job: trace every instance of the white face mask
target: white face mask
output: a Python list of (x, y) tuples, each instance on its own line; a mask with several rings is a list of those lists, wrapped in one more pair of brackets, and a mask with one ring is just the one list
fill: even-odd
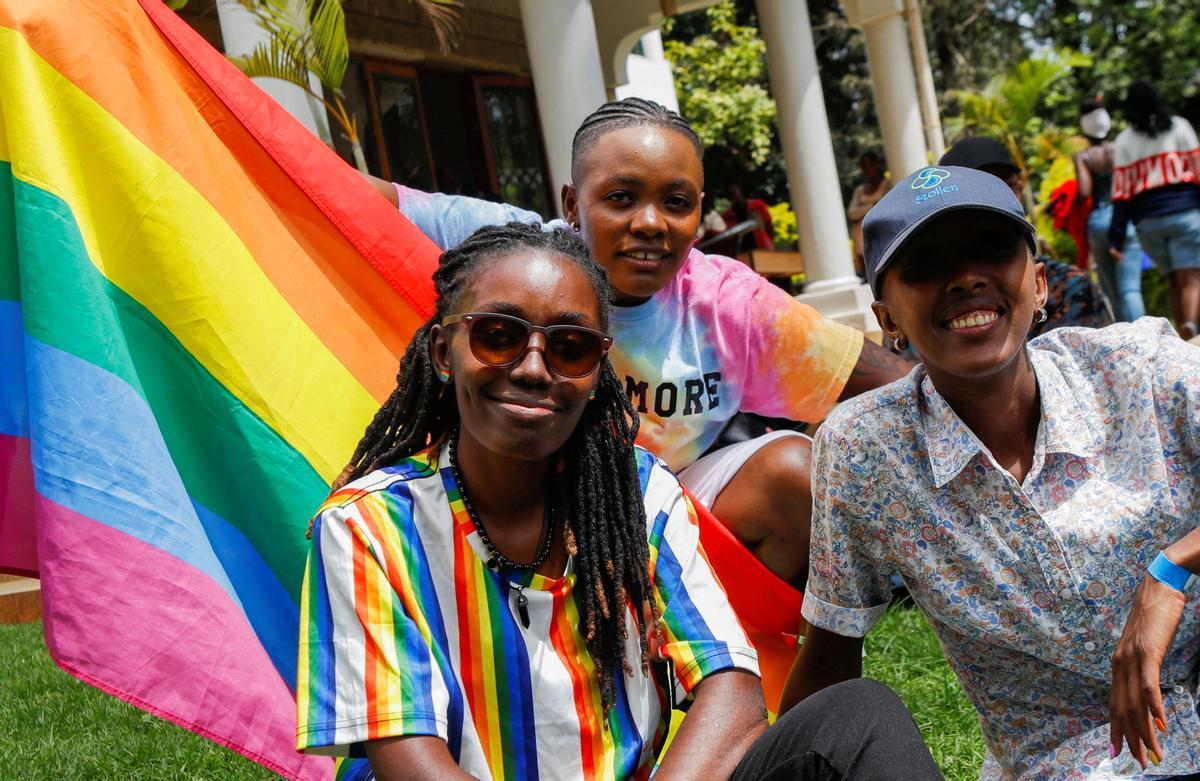
[(1105, 108), (1098, 108), (1080, 117), (1080, 129), (1085, 136), (1095, 139), (1102, 139), (1107, 136), (1111, 128), (1111, 117)]

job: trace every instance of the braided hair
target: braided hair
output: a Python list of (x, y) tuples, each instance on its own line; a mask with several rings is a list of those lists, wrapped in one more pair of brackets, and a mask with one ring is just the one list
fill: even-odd
[[(570, 439), (559, 452), (547, 500), (558, 510), (567, 551), (574, 558), (575, 592), (580, 611), (580, 630), (595, 665), (606, 710), (615, 700), (616, 675), (632, 669), (625, 658), (626, 606), (631, 607), (641, 645), (640, 668), (648, 675), (648, 630), (659, 618), (650, 575), (645, 511), (632, 447), (638, 430), (638, 418), (611, 365), (605, 357), (594, 399), (588, 403)], [(576, 232), (514, 222), (480, 229), (458, 246), (442, 254), (433, 278), (437, 298), (435, 314), (418, 330), (404, 354), (397, 377), (397, 387), (370, 422), (349, 463), (335, 482), (337, 488), (370, 472), (441, 443), (459, 426), (459, 416), (453, 389), (438, 381), (431, 354), (432, 327), (453, 312), (465, 288), (489, 262), (524, 248), (560, 254), (585, 272), (600, 304), (601, 328), (608, 328), (611, 292), (605, 272), (592, 258)]]
[(637, 97), (631, 97), (605, 103), (584, 119), (574, 135), (571, 152), (572, 169), (577, 164), (581, 156), (602, 136), (614, 130), (638, 126), (651, 126), (675, 131), (685, 136), (693, 145), (699, 158), (703, 158), (703, 144), (689, 122), (679, 114), (655, 102)]

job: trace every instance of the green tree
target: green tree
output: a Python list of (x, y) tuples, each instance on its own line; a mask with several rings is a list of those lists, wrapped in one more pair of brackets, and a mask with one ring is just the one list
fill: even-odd
[(1030, 55), (1025, 40), (1027, 32), (1022, 26), (1020, 13), (1010, 0), (920, 0), (935, 83), (940, 93), (958, 89), (979, 89), (996, 75), (1005, 72), (1012, 64)]
[(964, 135), (984, 135), (993, 137), (1003, 143), (1017, 165), (1040, 179), (1040, 172), (1058, 158), (1072, 154), (1077, 148), (1077, 142), (1073, 135), (1044, 119), (1041, 111), (1052, 88), (1075, 70), (1091, 65), (1090, 58), (1066, 48), (1029, 58), (1015, 64), (1007, 73), (995, 77), (981, 90), (956, 90), (951, 93), (961, 106), (961, 113), (943, 120), (948, 137), (955, 139)]
[(1119, 104), (1129, 84), (1136, 79), (1148, 79), (1154, 82), (1172, 109), (1196, 122), (1200, 119), (1200, 51), (1195, 42), (1200, 39), (1200, 0), (1176, 0), (1170, 3), (1159, 0), (1020, 0), (1017, 4), (1033, 38), (1040, 43), (1073, 48), (1090, 56), (1095, 64), (1091, 70), (1074, 72), (1068, 81), (1057, 86), (1063, 98), (1049, 107), (1056, 121), (1065, 126), (1078, 121), (1077, 106), (1081, 99), (1104, 93), (1110, 105), (1119, 108), (1114, 114), (1120, 122)]
[[(765, 69), (765, 45), (754, 26), (739, 24), (734, 2), (724, 2), (704, 10), (708, 29), (687, 41), (668, 38), (664, 44), (665, 54), (672, 64), (681, 111), (690, 120), (704, 144), (709, 147), (721, 146), (748, 168), (765, 164), (772, 155), (776, 117), (776, 105), (769, 92)], [(665, 27), (669, 37), (673, 22), (667, 20)]]
[[(753, 0), (733, 0), (702, 11), (675, 16), (663, 23), (664, 49), (672, 60), (682, 112), (696, 125), (706, 146), (705, 166), (709, 192), (720, 193), (733, 181), (771, 202), (788, 199), (787, 176), (778, 141), (777, 118), (764, 63), (769, 54), (759, 34)], [(880, 147), (860, 31), (848, 25), (839, 0), (809, 0), (809, 10), (828, 115), (839, 118), (831, 132), (843, 190), (848, 195), (859, 175), (857, 161), (862, 152)]]

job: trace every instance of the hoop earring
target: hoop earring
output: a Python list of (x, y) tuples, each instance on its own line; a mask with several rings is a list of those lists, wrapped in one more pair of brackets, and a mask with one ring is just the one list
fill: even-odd
[(1045, 307), (1041, 307), (1034, 314), (1033, 324), (1040, 324), (1045, 322), (1048, 318), (1048, 314)]
[(893, 350), (896, 352), (903, 352), (909, 348), (909, 340), (903, 335), (900, 336), (893, 338)]
[(439, 381), (443, 384), (449, 384), (451, 379), (451, 375), (449, 371), (440, 371), (438, 374)]

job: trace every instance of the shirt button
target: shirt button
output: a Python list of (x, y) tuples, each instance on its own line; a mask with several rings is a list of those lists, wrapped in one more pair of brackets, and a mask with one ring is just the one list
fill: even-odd
[(1084, 649), (1087, 651), (1093, 651), (1096, 647), (1094, 642), (1088, 641), (1083, 644)]
[(1074, 595), (1074, 591), (1070, 588), (1064, 588), (1060, 593), (1061, 599), (1071, 599)]
[(1185, 690), (1183, 686), (1176, 685), (1173, 689), (1174, 693), (1179, 694), (1184, 694)]

